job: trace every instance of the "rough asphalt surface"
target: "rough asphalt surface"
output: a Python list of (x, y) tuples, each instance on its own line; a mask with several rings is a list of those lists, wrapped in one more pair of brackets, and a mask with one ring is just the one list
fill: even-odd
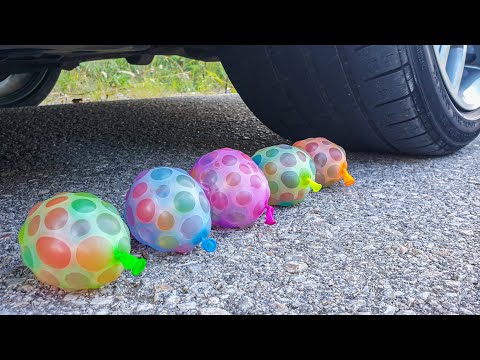
[(351, 173), (358, 181), (350, 189), (340, 184), (312, 194), (301, 205), (276, 210), (277, 225), (269, 227), (258, 221), (253, 227), (241, 230), (214, 230), (211, 235), (218, 240), (218, 250), (211, 254), (199, 249), (187, 255), (161, 254), (132, 240), (132, 253), (144, 256), (148, 262), (146, 270), (138, 279), (125, 272), (117, 281), (97, 290), (70, 293), (39, 283), (21, 261), (17, 235), (29, 209), (37, 202), (63, 191), (89, 191), (112, 203), (123, 213), (124, 196), (134, 178), (141, 170), (161, 165), (180, 167), (189, 170), (200, 155), (221, 147), (237, 148), (251, 155), (260, 147), (286, 142), (262, 125), (236, 95), (202, 97), (181, 97), (153, 100), (79, 104), (0, 110), (0, 314), (354, 314), (480, 314), (480, 211), (480, 141), (476, 141), (454, 155), (440, 158), (419, 158), (372, 154), (348, 154)]

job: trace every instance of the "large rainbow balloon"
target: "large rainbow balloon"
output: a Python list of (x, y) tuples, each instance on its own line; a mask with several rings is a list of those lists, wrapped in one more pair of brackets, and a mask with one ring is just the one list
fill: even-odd
[(23, 261), (33, 272), (40, 281), (67, 290), (74, 290), (98, 288), (117, 279), (125, 268), (131, 270), (133, 275), (139, 275), (145, 267), (146, 261), (130, 255), (130, 232), (113, 205), (100, 199), (96, 196), (86, 192), (72, 193), (63, 192), (36, 204), (30, 211), (19, 233), (19, 241), (21, 248)]

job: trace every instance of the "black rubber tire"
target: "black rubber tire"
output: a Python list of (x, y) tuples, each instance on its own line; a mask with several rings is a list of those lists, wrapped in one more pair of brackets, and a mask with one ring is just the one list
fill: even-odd
[(49, 94), (55, 85), (61, 72), (62, 69), (52, 68), (50, 69), (45, 69), (34, 73), (31, 80), (23, 87), (17, 91), (3, 98), (0, 98), (0, 108), (31, 106), (39, 105)]
[(278, 134), (293, 141), (309, 137), (323, 136), (350, 150), (425, 155), (442, 155), (452, 153), (472, 141), (480, 133), (480, 109), (472, 112), (465, 112), (456, 108), (444, 86), (434, 55), (432, 45), (366, 45), (258, 46), (225, 46), (221, 48), (221, 60), (234, 86), (246, 104), (261, 121)]

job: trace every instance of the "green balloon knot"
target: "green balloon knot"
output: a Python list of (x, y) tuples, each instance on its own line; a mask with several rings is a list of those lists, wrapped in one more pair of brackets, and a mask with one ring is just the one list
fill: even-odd
[(146, 260), (142, 258), (138, 258), (128, 253), (122, 252), (117, 251), (116, 253), (115, 251), (115, 258), (121, 262), (125, 269), (130, 270), (132, 274), (132, 275), (137, 276), (141, 274), (145, 268), (146, 266)]

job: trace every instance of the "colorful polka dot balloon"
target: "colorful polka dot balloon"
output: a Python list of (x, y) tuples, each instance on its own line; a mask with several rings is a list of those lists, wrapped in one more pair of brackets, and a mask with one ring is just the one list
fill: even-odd
[(261, 168), (267, 178), (271, 193), (269, 203), (271, 205), (289, 206), (297, 204), (301, 202), (311, 189), (315, 192), (321, 190), (321, 185), (313, 181), (315, 174), (315, 167), (312, 159), (306, 152), (298, 148), (284, 144), (267, 147), (257, 151), (252, 158), (255, 163)]
[(310, 138), (296, 142), (292, 145), (307, 151), (314, 161), (316, 169), (316, 181), (326, 187), (330, 186), (335, 183), (343, 179), (346, 186), (350, 186), (354, 184), (355, 180), (347, 171), (348, 167), (345, 150), (340, 146), (322, 137)]
[(165, 167), (158, 167), (153, 169), (143, 171), (135, 178), (134, 182), (126, 196), (125, 216), (133, 236), (142, 243), (162, 252), (171, 252), (186, 253), (192, 251), (199, 243), (206, 252), (213, 252), (217, 246), (215, 240), (208, 238), (211, 227), (210, 206), (203, 190), (197, 182), (185, 171), (181, 169)]
[(19, 241), (21, 248), (23, 261), (33, 272), (40, 281), (67, 290), (74, 290), (98, 288), (117, 279), (125, 268), (131, 270), (133, 275), (139, 275), (145, 267), (146, 261), (130, 255), (130, 232), (113, 205), (89, 193), (64, 193), (58, 194), (47, 200), (37, 203), (29, 212), (26, 220), (19, 233)]
[(197, 180), (203, 188), (211, 206), (212, 223), (216, 226), (227, 228), (242, 228), (252, 225), (266, 210), (266, 224), (272, 225), (276, 223), (273, 217), (273, 208), (268, 205), (270, 193), (267, 180), (262, 172), (249, 156), (240, 151), (228, 148), (222, 148), (206, 154), (199, 158), (190, 172), (191, 176)]

